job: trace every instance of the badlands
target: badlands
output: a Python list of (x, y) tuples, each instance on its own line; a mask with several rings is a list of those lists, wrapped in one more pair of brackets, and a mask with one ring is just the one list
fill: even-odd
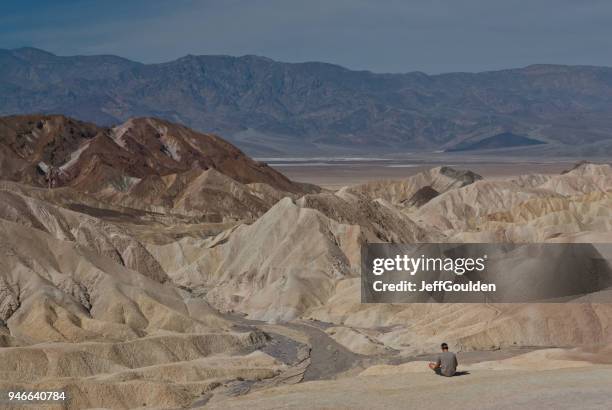
[[(370, 182), (332, 190), (290, 180), (266, 164), (254, 160), (220, 138), (157, 119), (136, 117), (114, 128), (104, 128), (59, 116), (17, 116), (0, 118), (0, 387), (2, 408), (40, 408), (40, 404), (9, 403), (6, 391), (65, 390), (69, 399), (47, 408), (395, 408), (438, 408), (451, 400), (459, 408), (609, 408), (612, 401), (612, 304), (587, 300), (565, 304), (360, 304), (360, 253), (362, 244), (380, 242), (542, 242), (612, 243), (612, 166), (583, 162), (560, 174), (532, 174), (490, 180), (470, 171), (439, 166), (402, 179)], [(458, 352), (462, 377), (439, 378), (425, 367), (442, 340)]]

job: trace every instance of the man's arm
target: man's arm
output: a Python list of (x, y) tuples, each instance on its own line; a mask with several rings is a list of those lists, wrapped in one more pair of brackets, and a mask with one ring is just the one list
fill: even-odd
[(434, 370), (441, 367), (441, 358), (439, 355), (436, 362), (430, 362), (428, 365), (430, 369)]

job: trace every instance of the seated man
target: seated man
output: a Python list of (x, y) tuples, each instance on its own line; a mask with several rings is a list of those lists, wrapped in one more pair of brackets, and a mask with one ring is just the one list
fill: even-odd
[(441, 344), (442, 353), (437, 357), (437, 360), (434, 364), (433, 362), (429, 363), (429, 368), (435, 371), (436, 374), (449, 377), (455, 375), (458, 364), (456, 356), (454, 353), (448, 351), (448, 346), (445, 342)]

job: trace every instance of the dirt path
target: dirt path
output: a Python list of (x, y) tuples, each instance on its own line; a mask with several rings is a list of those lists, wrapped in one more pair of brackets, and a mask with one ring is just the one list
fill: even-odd
[[(267, 333), (271, 338), (270, 343), (261, 350), (288, 365), (294, 364), (305, 359), (299, 355), (300, 349), (307, 348), (307, 354), (309, 361), (304, 374), (303, 380), (316, 380), (329, 379), (361, 364), (366, 357), (352, 352), (331, 338), (324, 330), (326, 324), (322, 322), (312, 322), (300, 321), (278, 324), (270, 324), (262, 321), (252, 320), (233, 315), (228, 317), (236, 323), (238, 328), (243, 327), (247, 329), (257, 328)], [(293, 331), (293, 338), (291, 332), (286, 332), (287, 329)]]
[(336, 342), (323, 330), (324, 324), (315, 325), (308, 322), (295, 322), (279, 324), (270, 324), (262, 321), (250, 320), (240, 316), (226, 314), (225, 317), (235, 323), (234, 329), (240, 331), (251, 331), (257, 329), (266, 333), (270, 339), (260, 350), (288, 366), (287, 370), (275, 377), (259, 381), (237, 380), (223, 385), (192, 403), (191, 408), (201, 408), (212, 403), (275, 387), (295, 384), (306, 381), (333, 379), (339, 374), (354, 368), (361, 366), (365, 357), (352, 352)]
[(322, 330), (312, 325), (304, 323), (292, 323), (286, 325), (292, 328), (300, 331), (307, 335), (311, 349), (310, 354), (310, 364), (307, 368), (303, 380), (305, 381), (330, 379), (361, 364), (365, 360), (363, 356), (354, 353), (338, 343)]

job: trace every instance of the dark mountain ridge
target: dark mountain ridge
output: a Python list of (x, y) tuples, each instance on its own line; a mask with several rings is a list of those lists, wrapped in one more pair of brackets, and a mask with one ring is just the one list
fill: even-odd
[(547, 143), (546, 153), (551, 155), (558, 150), (571, 152), (579, 143), (583, 154), (591, 152), (606, 153), (612, 148), (612, 68), (584, 66), (534, 65), (523, 68), (475, 73), (455, 73), (432, 75), (416, 72), (401, 74), (378, 74), (366, 71), (354, 71), (328, 63), (284, 63), (257, 56), (188, 56), (162, 64), (142, 64), (114, 56), (56, 56), (41, 50), (26, 48), (0, 51), (0, 115), (31, 113), (57, 113), (105, 125), (118, 124), (131, 117), (154, 116), (181, 123), (201, 131), (219, 133), (249, 152), (259, 154), (306, 153), (387, 152), (451, 149), (505, 133), (512, 133)]
[(448, 150), (452, 152), (482, 150), (488, 150), (530, 146), (544, 144), (544, 142), (531, 138), (507, 132), (505, 132), (474, 142), (468, 142), (465, 144), (461, 144)]
[(265, 164), (255, 161), (234, 146), (215, 135), (198, 133), (184, 126), (153, 118), (133, 118), (114, 128), (101, 127), (93, 124), (58, 115), (0, 116), (0, 179), (40, 186), (60, 187), (65, 186), (75, 187), (84, 191), (99, 189), (109, 183), (116, 185), (126, 181), (159, 179), (165, 177), (212, 169), (234, 180), (244, 184), (262, 183), (284, 192), (301, 193), (317, 189), (305, 184), (295, 183)]

